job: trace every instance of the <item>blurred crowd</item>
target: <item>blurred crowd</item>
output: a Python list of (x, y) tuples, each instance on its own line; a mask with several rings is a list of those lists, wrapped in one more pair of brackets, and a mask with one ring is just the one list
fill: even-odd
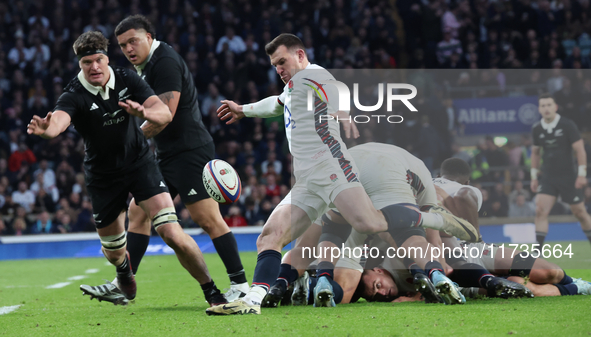
[[(83, 31), (98, 30), (111, 40), (109, 54), (111, 65), (130, 66), (117, 45), (113, 30), (122, 19), (131, 14), (145, 14), (156, 26), (156, 38), (173, 46), (185, 58), (197, 86), (204, 121), (215, 140), (217, 155), (238, 169), (243, 183), (243, 194), (238, 204), (222, 207), (223, 216), (231, 226), (261, 225), (291, 186), (291, 161), (284, 135), (282, 117), (267, 119), (246, 119), (233, 126), (222, 125), (214, 114), (221, 100), (227, 98), (242, 103), (249, 103), (280, 92), (283, 86), (264, 52), (264, 45), (281, 32), (295, 33), (303, 40), (310, 61), (327, 68), (360, 68), (391, 69), (400, 68), (487, 69), (526, 68), (581, 69), (590, 68), (591, 28), (589, 1), (541, 1), (345, 0), (258, 0), (183, 1), (133, 0), (9, 0), (0, 2), (0, 215), (0, 235), (31, 233), (62, 233), (94, 230), (92, 210), (84, 184), (82, 165), (85, 146), (73, 128), (51, 140), (27, 136), (26, 125), (33, 115), (43, 116), (52, 109), (63, 89), (79, 70), (71, 45)], [(461, 128), (450, 113), (451, 98), (436, 91), (437, 108), (410, 117), (396, 130), (394, 138), (384, 140), (402, 146), (420, 157), (433, 171), (449, 155), (463, 155), (476, 168), (487, 194), (485, 215), (495, 214), (500, 209), (510, 211), (510, 201), (496, 203), (497, 185), (487, 187), (487, 183), (498, 184), (509, 201), (507, 186), (528, 179), (525, 168), (508, 176), (489, 168), (514, 165), (520, 148), (524, 156), (518, 166), (527, 166), (528, 149), (525, 143), (494, 150), (487, 140), (472, 153), (463, 154), (453, 139)], [(591, 80), (584, 79), (580, 84), (560, 81), (552, 92), (573, 88), (591, 90)], [(183, 227), (195, 227), (180, 201), (176, 199), (177, 209)], [(471, 87), (470, 73), (464, 73), (453, 85)], [(502, 86), (498, 73), (484, 78)], [(529, 202), (532, 195), (516, 195), (513, 200)], [(362, 138), (374, 140), (367, 132)], [(424, 105), (432, 104), (425, 98)]]

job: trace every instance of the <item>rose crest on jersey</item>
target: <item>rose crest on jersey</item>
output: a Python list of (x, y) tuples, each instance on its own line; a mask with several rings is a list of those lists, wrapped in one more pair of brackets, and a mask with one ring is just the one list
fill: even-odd
[(288, 83), (288, 91), (291, 92), (292, 92), (294, 84), (293, 86), (293, 80), (290, 80)]

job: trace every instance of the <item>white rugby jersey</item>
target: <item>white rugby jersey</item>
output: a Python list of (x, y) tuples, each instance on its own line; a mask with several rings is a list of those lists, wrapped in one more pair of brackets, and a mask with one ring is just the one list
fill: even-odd
[(415, 294), (416, 292), (415, 287), (413, 283), (413, 276), (404, 265), (404, 263), (398, 258), (389, 258), (387, 256), (381, 266), (390, 273), (398, 289), (398, 296), (407, 296), (407, 293)]
[[(328, 83), (335, 78), (325, 69), (315, 64), (309, 64), (305, 69), (297, 72), (285, 86), (283, 92), (278, 98), (279, 104), (283, 105), (284, 111), (284, 123), (290, 151), (294, 159), (294, 171), (300, 171), (308, 169), (325, 160), (333, 158), (351, 160), (346, 148), (340, 136), (340, 127), (336, 120), (325, 117), (338, 111), (338, 92), (335, 86)], [(308, 93), (311, 89), (314, 93), (312, 102), (317, 104), (312, 104), (313, 110), (308, 111)]]
[(466, 187), (472, 189), (476, 193), (478, 202), (478, 210), (479, 212), (482, 205), (483, 199), (481, 191), (477, 188), (473, 186), (467, 185), (463, 185), (457, 182), (453, 181), (441, 177), (433, 179), (433, 183), (437, 186), (441, 188), (448, 194), (452, 197), (455, 196), (459, 189)]

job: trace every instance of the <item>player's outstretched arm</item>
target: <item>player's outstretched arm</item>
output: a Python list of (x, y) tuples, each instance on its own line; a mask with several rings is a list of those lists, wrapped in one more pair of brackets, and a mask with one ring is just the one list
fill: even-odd
[(67, 129), (71, 122), (71, 119), (69, 114), (61, 110), (57, 110), (54, 112), (49, 112), (44, 119), (40, 117), (35, 115), (27, 126), (27, 133), (40, 136), (46, 139), (54, 138), (55, 137)]
[(343, 297), (340, 303), (350, 303), (353, 296), (356, 290), (361, 279), (362, 273), (358, 270), (343, 268), (336, 268), (334, 272), (334, 280), (340, 285), (343, 290)]
[(456, 193), (453, 197), (449, 196), (443, 200), (443, 205), (453, 214), (466, 220), (472, 224), (479, 231), (478, 214), (478, 197), (474, 191), (470, 188), (466, 187), (461, 187)]
[(124, 102), (119, 102), (119, 106), (125, 109), (129, 114), (146, 120), (152, 123), (160, 126), (168, 124), (172, 121), (172, 114), (169, 108), (155, 95), (149, 97), (143, 104), (131, 100), (127, 100)]
[(271, 96), (251, 104), (240, 105), (230, 100), (221, 100), (222, 105), (217, 110), (217, 115), (222, 121), (227, 120), (226, 124), (231, 124), (245, 117), (254, 117), (267, 118), (277, 116), (283, 114), (283, 108), (282, 104), (279, 100), (279, 96)]
[(587, 185), (587, 181), (586, 177), (587, 173), (587, 157), (584, 145), (583, 139), (579, 139), (579, 140), (572, 143), (572, 147), (576, 155), (578, 164), (578, 175), (575, 184), (575, 188), (579, 189), (586, 185)]

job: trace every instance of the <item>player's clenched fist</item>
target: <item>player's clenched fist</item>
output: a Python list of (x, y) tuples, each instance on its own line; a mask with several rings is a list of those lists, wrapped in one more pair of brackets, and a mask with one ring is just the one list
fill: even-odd
[(45, 133), (45, 132), (48, 128), (50, 124), (52, 115), (52, 112), (48, 112), (48, 113), (45, 118), (42, 118), (38, 116), (34, 115), (33, 118), (27, 126), (27, 134), (41, 135)]

